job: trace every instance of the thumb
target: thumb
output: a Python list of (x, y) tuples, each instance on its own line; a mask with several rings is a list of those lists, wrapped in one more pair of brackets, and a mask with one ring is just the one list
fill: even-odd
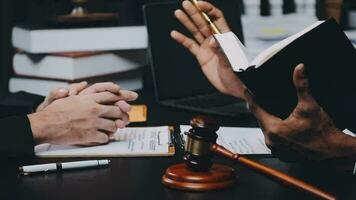
[(309, 101), (313, 99), (309, 87), (309, 82), (307, 77), (305, 73), (305, 68), (304, 64), (300, 64), (295, 67), (293, 75), (293, 82), (297, 92), (298, 100), (301, 101)]
[(58, 99), (60, 99), (68, 96), (69, 94), (69, 90), (64, 88), (58, 88), (53, 90), (52, 90), (50, 94), (47, 98), (47, 100), (48, 104), (49, 104)]
[(58, 99), (60, 99), (68, 96), (69, 92), (69, 90), (64, 88), (59, 88), (52, 90), (50, 93), (41, 104), (37, 107), (36, 112), (38, 112), (42, 110), (52, 103), (54, 101)]

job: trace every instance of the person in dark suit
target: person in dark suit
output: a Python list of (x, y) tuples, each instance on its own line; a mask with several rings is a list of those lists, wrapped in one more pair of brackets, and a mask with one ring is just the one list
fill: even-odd
[[(323, 109), (314, 99), (309, 90), (308, 84), (308, 80), (304, 73), (304, 65), (301, 64), (296, 67), (293, 75), (294, 83), (299, 100), (297, 106), (287, 119), (283, 120), (267, 112), (255, 102), (253, 97), (249, 92), (241, 81), (235, 75), (229, 63), (223, 54), (219, 49), (215, 40), (211, 35), (210, 27), (190, 1), (184, 1), (183, 4), (184, 11), (179, 9), (175, 11), (175, 16), (192, 34), (194, 38), (190, 38), (177, 31), (171, 31), (171, 37), (190, 51), (196, 57), (200, 64), (203, 72), (209, 80), (220, 92), (246, 100), (252, 113), (256, 116), (265, 136), (265, 142), (271, 148), (272, 152), (288, 152), (287, 154), (296, 154), (304, 156), (307, 160), (319, 160), (343, 157), (349, 157), (356, 158), (356, 138), (346, 134), (335, 127), (333, 121)], [(200, 0), (198, 4), (203, 11), (212, 17), (215, 23), (222, 32), (228, 32), (230, 29), (221, 11), (209, 3)], [(356, 127), (347, 127), (352, 131), (356, 132)]]
[(110, 140), (111, 135), (119, 128), (125, 127), (129, 122), (129, 118), (127, 113), (131, 108), (127, 102), (135, 100), (138, 95), (134, 92), (121, 90), (119, 86), (113, 83), (100, 83), (90, 86), (85, 82), (73, 84), (66, 88), (55, 89), (44, 99), (43, 97), (23, 92), (14, 93), (0, 100), (0, 115), (1, 139), (0, 152), (3, 158), (7, 158), (30, 157), (34, 155), (34, 145), (44, 143), (74, 145), (94, 145), (106, 143)]

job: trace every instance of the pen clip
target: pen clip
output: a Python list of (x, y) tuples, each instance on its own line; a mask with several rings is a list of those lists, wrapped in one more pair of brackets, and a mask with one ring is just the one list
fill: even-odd
[(178, 133), (176, 134), (175, 134), (173, 138), (174, 142), (178, 147), (179, 148), (182, 150), (186, 149), (185, 148), (185, 141), (183, 135), (184, 134)]

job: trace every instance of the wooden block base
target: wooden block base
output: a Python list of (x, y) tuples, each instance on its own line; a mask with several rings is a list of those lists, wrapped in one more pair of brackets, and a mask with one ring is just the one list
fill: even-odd
[(185, 164), (177, 164), (179, 165), (174, 165), (168, 168), (166, 172), (162, 178), (162, 183), (169, 188), (187, 191), (208, 191), (222, 189), (230, 187), (234, 185), (236, 180), (234, 169), (228, 166), (223, 165), (219, 164), (214, 164), (209, 172), (196, 172), (189, 170)]

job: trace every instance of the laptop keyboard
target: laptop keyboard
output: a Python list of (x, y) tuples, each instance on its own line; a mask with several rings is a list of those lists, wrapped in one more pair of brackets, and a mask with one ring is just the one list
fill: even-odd
[(217, 115), (234, 117), (243, 114), (250, 113), (247, 109), (246, 104), (243, 100), (228, 96), (218, 93), (206, 95), (182, 99), (166, 102), (165, 105), (171, 106), (188, 110), (196, 111), (209, 114), (213, 114)]
[(193, 107), (205, 108), (218, 107), (229, 105), (241, 102), (243, 101), (239, 100), (236, 98), (216, 93), (218, 94), (212, 94), (200, 96), (198, 96), (190, 98), (177, 100), (176, 103), (178, 103), (182, 105)]

